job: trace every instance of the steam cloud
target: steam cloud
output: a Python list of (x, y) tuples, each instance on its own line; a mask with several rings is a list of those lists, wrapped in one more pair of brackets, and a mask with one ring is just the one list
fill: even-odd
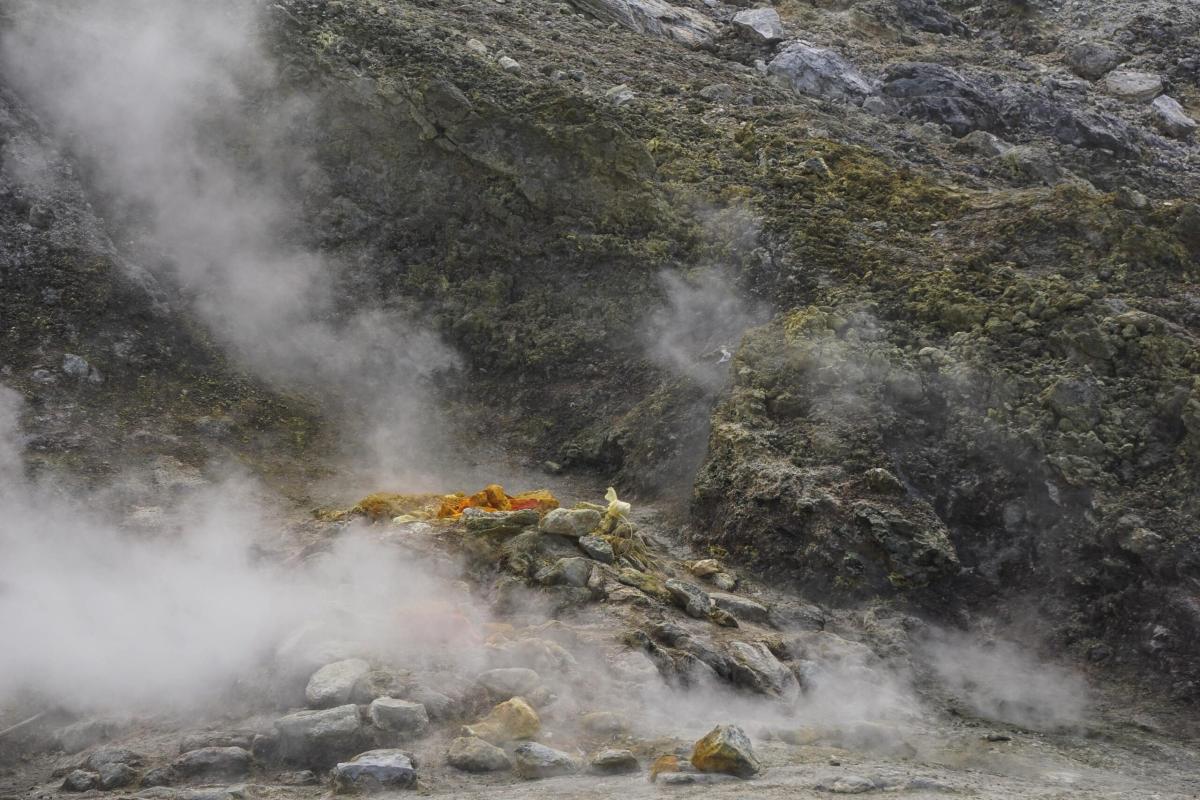
[(256, 532), (271, 529), (254, 494), (240, 481), (204, 489), (167, 512), (181, 523), (181, 535), (147, 538), (121, 529), (96, 509), (95, 496), (74, 497), (60, 488), (22, 478), (17, 394), (0, 386), (0, 559), (0, 616), (7, 645), (0, 654), (0, 699), (26, 692), (66, 708), (104, 708), (200, 704), (229, 691), (235, 683), (266, 669), (275, 673), (314, 668), (308, 660), (342, 646), (423, 668), (443, 657), (461, 668), (475, 655), (446, 628), (447, 619), (480, 620), (465, 596), (428, 565), (404, 559), (400, 551), (353, 531), (340, 538), (329, 551), (295, 566), (252, 557), (251, 544), (272, 544)]
[(713, 270), (690, 280), (665, 272), (660, 278), (665, 294), (665, 304), (650, 316), (645, 327), (644, 343), (652, 360), (669, 371), (689, 378), (710, 392), (714, 392), (724, 384), (728, 365), (739, 344), (742, 335), (749, 327), (766, 321), (766, 310), (751, 305), (738, 294), (731, 279)]
[(382, 476), (419, 482), (423, 472), (412, 467), (440, 448), (426, 382), (434, 372), (457, 366), (457, 356), (436, 337), (395, 311), (367, 307), (347, 314), (338, 307), (340, 265), (304, 244), (301, 201), (322, 178), (303, 141), (312, 103), (280, 86), (273, 64), (260, 43), (261, 23), (256, 5), (242, 0), (114, 0), (97, 4), (38, 0), (16, 4), (2, 50), (5, 74), (80, 159), (112, 218), (122, 219), (138, 242), (137, 254), (156, 277), (177, 287), (219, 342), (253, 371), (289, 389), (302, 389), (333, 402), (346, 419), (372, 421), (354, 431), (368, 446), (359, 456), (374, 461)]

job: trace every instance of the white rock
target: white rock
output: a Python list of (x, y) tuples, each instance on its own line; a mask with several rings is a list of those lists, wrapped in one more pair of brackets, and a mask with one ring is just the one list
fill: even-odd
[(499, 66), (505, 71), (511, 73), (515, 73), (521, 71), (521, 65), (514, 59), (508, 56), (503, 56), (498, 59)]
[(409, 735), (418, 735), (426, 730), (429, 724), (428, 712), (423, 704), (389, 697), (381, 697), (371, 702), (368, 713), (373, 724), (382, 730)]
[(480, 55), (486, 55), (488, 51), (487, 46), (480, 40), (473, 38), (467, 41), (466, 44), (467, 49), (472, 51)]

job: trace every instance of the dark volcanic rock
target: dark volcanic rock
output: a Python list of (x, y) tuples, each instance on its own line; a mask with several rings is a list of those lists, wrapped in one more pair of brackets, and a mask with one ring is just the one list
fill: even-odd
[(410, 753), (392, 749), (380, 749), (361, 753), (349, 762), (338, 763), (330, 773), (335, 791), (339, 793), (372, 793), (415, 788), (417, 780), (416, 761)]
[(883, 80), (882, 93), (897, 102), (901, 113), (907, 116), (947, 125), (955, 136), (961, 137), (974, 130), (997, 132), (1005, 127), (998, 94), (986, 85), (955, 70), (938, 64), (919, 62), (896, 64), (889, 68)]

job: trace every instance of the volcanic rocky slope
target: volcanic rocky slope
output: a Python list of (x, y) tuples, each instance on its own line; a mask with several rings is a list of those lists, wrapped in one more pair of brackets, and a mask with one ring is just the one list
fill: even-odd
[[(611, 480), (643, 497), (689, 498), (693, 543), (835, 604), (877, 598), (956, 620), (965, 611), (1021, 620), (1040, 613), (1039, 634), (1104, 668), (1147, 664), (1176, 697), (1195, 699), (1200, 683), (1200, 508), (1200, 349), (1196, 270), (1200, 255), (1200, 153), (1188, 119), (1200, 115), (1200, 12), (1193, 4), (829, 0), (777, 4), (780, 28), (734, 21), (742, 5), (627, 0), (281, 1), (263, 5), (263, 35), (280, 67), (272, 89), (249, 98), (251, 117), (300, 92), (312, 101), (297, 135), (319, 169), (296, 204), (298, 240), (352, 266), (339, 280), (340, 307), (399, 306), (418, 314), (461, 353), (465, 368), (437, 388), (461, 430), (528, 459)], [(267, 472), (316, 470), (333, 439), (318, 407), (245, 376), (227, 362), (172, 288), (139, 271), (134, 221), (110, 214), (89, 173), (12, 85), (1, 87), (0, 370), (33, 403), (29, 425), (36, 462), (101, 481), (120, 456), (159, 457), (198, 467), (215, 453), (235, 451)], [(647, 355), (646, 322), (665, 301), (664, 272), (693, 280), (713, 271), (766, 317), (736, 341), (726, 387), (663, 367)], [(30, 179), (29, 160), (52, 165)]]

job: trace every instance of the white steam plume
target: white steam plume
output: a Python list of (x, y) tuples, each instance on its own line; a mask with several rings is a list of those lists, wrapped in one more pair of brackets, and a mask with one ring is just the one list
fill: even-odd
[(312, 106), (308, 99), (282, 87), (262, 42), (261, 5), (247, 0), (113, 0), (83, 3), (64, 0), (13, 3), (10, 28), (1, 41), (5, 76), (78, 157), (111, 218), (124, 220), (123, 234), (140, 233), (136, 251), (153, 273), (179, 286), (215, 338), (255, 372), (284, 386), (336, 401), (355, 418), (372, 420), (367, 430), (358, 430), (392, 478), (413, 477), (423, 453), (437, 450), (437, 433), (426, 388), (430, 374), (456, 365), (455, 353), (401, 314), (376, 308), (346, 309), (336, 284), (342, 265), (305, 245), (301, 201), (322, 179), (304, 141), (311, 128)]

